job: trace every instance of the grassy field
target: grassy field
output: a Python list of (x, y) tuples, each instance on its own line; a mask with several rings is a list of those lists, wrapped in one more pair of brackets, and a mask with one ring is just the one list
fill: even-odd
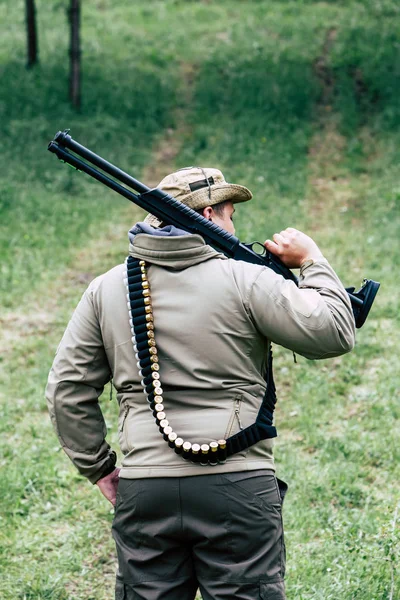
[[(398, 288), (400, 193), (400, 89), (399, 4), (391, 0), (331, 2), (287, 1), (216, 2), (96, 0), (83, 6), (83, 107), (76, 114), (66, 100), (68, 31), (64, 3), (38, 1), (40, 66), (28, 72), (25, 68), (24, 2), (7, 0), (0, 5), (0, 21), (7, 24), (0, 38), (0, 137), (0, 250), (1, 254), (0, 411), (0, 598), (6, 600), (112, 600), (116, 555), (109, 531), (113, 513), (98, 491), (80, 477), (60, 450), (47, 416), (43, 391), (54, 352), (73, 308), (90, 279), (123, 259), (127, 251), (126, 232), (141, 212), (94, 182), (60, 164), (45, 148), (56, 131), (70, 126), (73, 136), (135, 175), (153, 183), (174, 168), (190, 164), (217, 165), (230, 180), (245, 184), (255, 193), (251, 207), (238, 207), (236, 229), (243, 241), (262, 240), (291, 225), (311, 233), (346, 284), (358, 286), (365, 276), (381, 281), (380, 293), (352, 354), (326, 362), (293, 361), (292, 353), (276, 348), (275, 359), (279, 404), (276, 415), (279, 437), (276, 444), (277, 474), (291, 486), (285, 505), (288, 600), (395, 600), (400, 597), (399, 564), (400, 454), (398, 341), (400, 332)], [(108, 388), (102, 399), (111, 441), (115, 446), (117, 408)]]

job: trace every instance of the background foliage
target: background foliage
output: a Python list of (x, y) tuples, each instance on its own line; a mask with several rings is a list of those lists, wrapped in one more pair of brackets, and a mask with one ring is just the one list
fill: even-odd
[[(77, 475), (60, 451), (47, 417), (43, 391), (53, 354), (71, 312), (90, 279), (125, 258), (127, 228), (142, 215), (106, 189), (60, 164), (45, 149), (56, 131), (70, 126), (74, 137), (136, 176), (154, 183), (172, 169), (189, 164), (216, 165), (232, 180), (249, 186), (255, 195), (251, 207), (238, 207), (236, 227), (240, 238), (262, 240), (290, 224), (312, 234), (347, 285), (358, 285), (364, 276), (382, 281), (381, 292), (352, 354), (326, 362), (293, 361), (291, 354), (278, 348), (275, 353), (279, 397), (277, 455), (278, 475), (289, 482), (290, 492), (284, 504), (288, 558), (287, 583), (289, 600), (393, 600), (400, 595), (398, 576), (399, 443), (398, 303), (399, 224), (400, 60), (398, 3), (392, 0), (353, 2), (273, 1), (222, 2), (94, 0), (83, 4), (83, 105), (78, 114), (67, 104), (68, 36), (65, 2), (38, 2), (40, 66), (27, 72), (23, 2), (7, 0), (0, 4), (0, 22), (6, 25), (0, 37), (0, 155), (1, 348), (0, 429), (0, 505), (0, 596), (5, 599), (111, 600), (116, 557), (108, 529), (113, 515), (99, 494)], [(116, 441), (116, 403), (108, 401), (108, 390), (103, 399), (111, 443)]]

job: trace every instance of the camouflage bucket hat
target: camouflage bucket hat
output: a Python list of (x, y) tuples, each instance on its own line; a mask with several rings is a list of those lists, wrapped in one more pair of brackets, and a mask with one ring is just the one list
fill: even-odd
[[(181, 169), (165, 177), (159, 184), (157, 188), (161, 189), (196, 211), (228, 200), (234, 203), (244, 202), (252, 199), (252, 193), (246, 187), (235, 184), (227, 183), (221, 171), (217, 169), (196, 167), (191, 166)], [(149, 214), (144, 221), (154, 227), (159, 227), (162, 223), (153, 215)]]

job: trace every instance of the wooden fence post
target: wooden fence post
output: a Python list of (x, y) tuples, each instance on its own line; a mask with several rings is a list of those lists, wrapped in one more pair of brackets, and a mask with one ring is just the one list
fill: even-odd
[(69, 19), (70, 17), (70, 78), (69, 93), (73, 106), (79, 109), (81, 104), (81, 72), (80, 59), (81, 55), (80, 44), (80, 0), (70, 0)]
[(26, 14), (27, 38), (27, 49), (28, 51), (27, 68), (33, 67), (38, 61), (38, 45), (37, 36), (36, 17), (35, 0), (26, 0), (25, 4)]

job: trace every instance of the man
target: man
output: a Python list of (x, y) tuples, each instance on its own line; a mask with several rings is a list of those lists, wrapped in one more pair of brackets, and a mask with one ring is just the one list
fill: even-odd
[[(49, 378), (47, 396), (51, 417), (63, 447), (81, 473), (96, 485), (115, 507), (113, 530), (119, 561), (116, 589), (116, 600), (193, 600), (199, 586), (204, 600), (252, 599), (283, 600), (285, 560), (281, 508), (285, 484), (275, 479), (272, 446), (273, 385), (270, 370), (270, 342), (277, 343), (310, 359), (330, 358), (350, 351), (354, 344), (354, 318), (346, 291), (313, 240), (298, 230), (289, 227), (264, 244), (290, 268), (300, 268), (300, 288), (265, 267), (227, 259), (205, 244), (203, 239), (162, 223), (149, 214), (144, 223), (137, 223), (129, 233), (132, 265), (119, 265), (93, 281), (83, 296), (61, 341)], [(235, 203), (251, 200), (251, 192), (243, 186), (227, 183), (219, 170), (190, 167), (167, 176), (158, 186), (232, 234)], [(120, 446), (124, 456), (121, 470), (115, 468), (116, 456), (105, 440), (106, 429), (97, 398), (110, 378), (118, 392)], [(262, 406), (267, 418), (264, 440), (249, 440), (225, 460), (230, 441), (242, 438), (259, 416)], [(149, 350), (139, 350), (139, 330), (147, 331)], [(154, 374), (152, 402), (146, 381), (146, 372)], [(142, 325), (135, 316), (136, 303), (143, 305)]]

